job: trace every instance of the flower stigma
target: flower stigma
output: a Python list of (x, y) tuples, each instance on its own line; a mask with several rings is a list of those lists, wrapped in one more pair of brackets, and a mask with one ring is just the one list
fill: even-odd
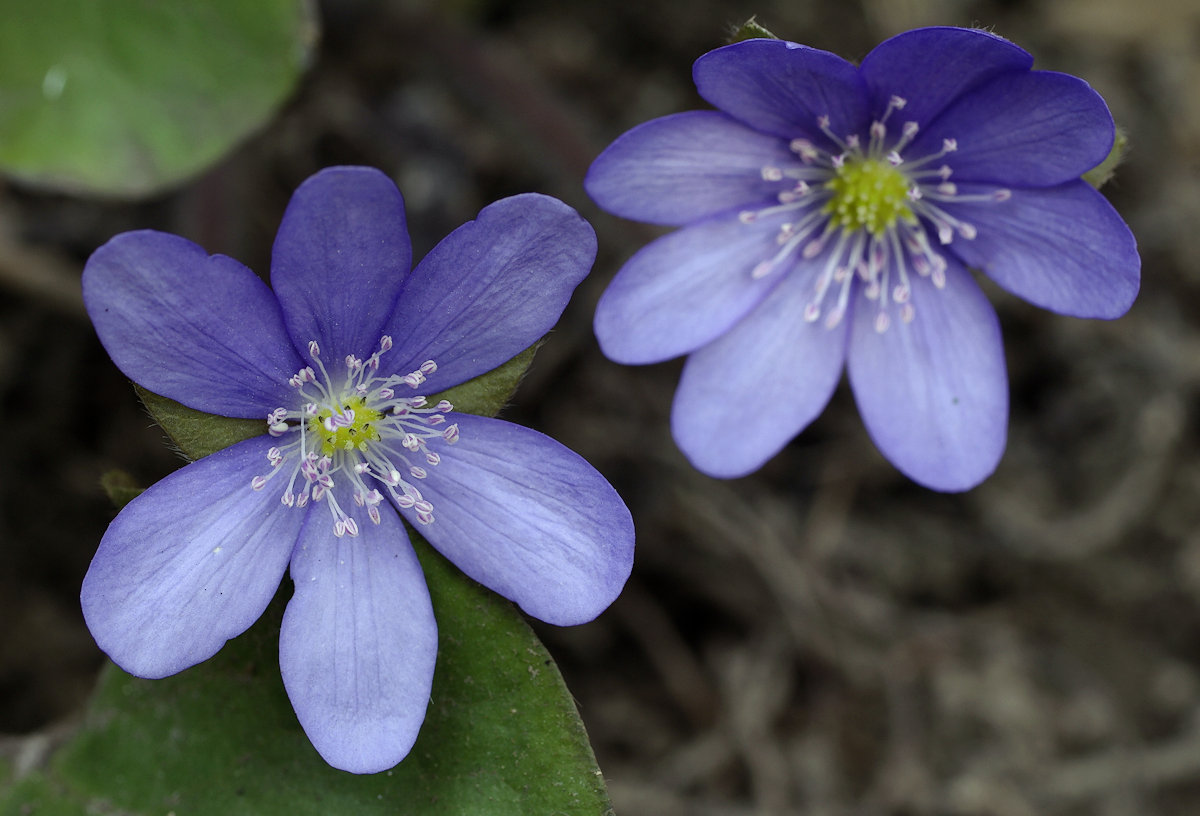
[(380, 507), (386, 491), (398, 508), (412, 510), (418, 523), (426, 526), (434, 521), (433, 506), (414, 484), (428, 477), (428, 468), (439, 464), (442, 455), (428, 447), (430, 443), (454, 444), (460, 436), (457, 424), (446, 425), (446, 415), (454, 408), (446, 399), (430, 406), (425, 396), (399, 396), (400, 388), (415, 392), (437, 368), (435, 361), (427, 361), (414, 371), (404, 375), (379, 376), (380, 357), (393, 347), (392, 338), (385, 335), (374, 353), (364, 361), (351, 354), (345, 357), (345, 378), (334, 378), (325, 367), (316, 340), (309, 343), (308, 351), (317, 369), (307, 365), (288, 380), (300, 399), (296, 408), (279, 407), (267, 416), (268, 434), (282, 440), (266, 452), (272, 470), (251, 480), (251, 489), (261, 490), (280, 473), (290, 474), (279, 500), (286, 506), (299, 508), (324, 501), (330, 509), (335, 536), (359, 535), (358, 523), (336, 499), (334, 485), (345, 480), (355, 505), (365, 508), (372, 523), (380, 524)]
[(838, 174), (824, 185), (833, 194), (822, 210), (828, 214), (833, 225), (849, 231), (865, 229), (874, 236), (882, 235), (900, 219), (912, 223), (915, 218), (908, 204), (908, 183), (903, 174), (889, 164), (875, 159), (846, 162), (836, 169)]
[(340, 411), (328, 407), (321, 413), (309, 420), (309, 433), (322, 440), (320, 451), (323, 455), (331, 456), (338, 451), (358, 451), (365, 454), (369, 442), (381, 440), (379, 433), (371, 427), (373, 423), (377, 423), (385, 417), (380, 411), (367, 407), (365, 399), (357, 395), (347, 400)]
[(1011, 190), (997, 188), (984, 193), (962, 194), (950, 179), (954, 172), (947, 158), (959, 148), (956, 139), (944, 138), (938, 151), (915, 157), (903, 155), (920, 130), (919, 123), (909, 120), (897, 129), (887, 121), (907, 104), (903, 98), (893, 95), (882, 115), (871, 124), (865, 141), (859, 133), (838, 137), (831, 129), (829, 116), (819, 116), (816, 125), (833, 149), (805, 138), (794, 138), (787, 144), (796, 162), (761, 168), (761, 179), (785, 185), (776, 195), (777, 203), (761, 209), (740, 212), (738, 219), (747, 224), (785, 213), (787, 219), (779, 226), (773, 255), (752, 267), (751, 276), (759, 280), (794, 265), (797, 260), (816, 261), (812, 295), (803, 310), (803, 319), (810, 323), (822, 319), (826, 328), (837, 327), (845, 316), (856, 284), (875, 305), (874, 329), (882, 334), (893, 324), (893, 315), (908, 324), (917, 314), (911, 299), (913, 275), (930, 280), (936, 290), (946, 287), (947, 260), (939, 249), (956, 239), (974, 240), (976, 227), (946, 211), (941, 204), (973, 202), (996, 203), (1011, 199)]

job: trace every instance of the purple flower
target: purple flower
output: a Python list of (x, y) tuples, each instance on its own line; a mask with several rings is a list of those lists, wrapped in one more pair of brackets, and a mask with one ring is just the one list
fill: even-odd
[(832, 54), (785, 41), (751, 40), (716, 49), (697, 60), (693, 73), (698, 91), (719, 110), (686, 112), (650, 121), (622, 135), (592, 164), (585, 187), (601, 207), (628, 218), (683, 228), (644, 247), (625, 264), (599, 302), (594, 327), (605, 355), (618, 362), (641, 365), (688, 354), (671, 415), (674, 439), (697, 468), (716, 477), (737, 477), (758, 469), (823, 410), (846, 367), (860, 413), (875, 444), (908, 477), (935, 490), (956, 491), (974, 487), (995, 469), (1005, 445), (1008, 401), (1003, 349), (996, 315), (968, 270), (980, 269), (1003, 288), (1046, 309), (1077, 317), (1114, 318), (1128, 310), (1138, 290), (1140, 262), (1132, 234), (1105, 199), (1079, 177), (1105, 159), (1115, 139), (1113, 121), (1103, 101), (1082, 79), (1032, 68), (1029, 53), (986, 31), (926, 27), (880, 43), (857, 67)]
[(408, 754), (424, 717), (437, 653), (437, 631), (423, 574), (400, 519), (406, 519), (461, 570), (542, 620), (565, 626), (591, 620), (616, 598), (632, 567), (633, 531), (629, 512), (610, 485), (580, 457), (540, 433), (494, 419), (460, 413), (423, 397), (488, 372), (532, 344), (552, 327), (595, 257), (595, 233), (573, 210), (553, 198), (529, 194), (498, 201), (444, 239), (412, 272), (403, 201), (393, 182), (372, 168), (323, 169), (298, 188), (285, 213), (273, 249), (270, 289), (244, 265), (173, 235), (144, 231), (121, 234), (96, 251), (84, 269), (84, 298), (101, 341), (122, 372), (147, 389), (213, 415), (264, 419), (263, 434), (191, 463), (148, 489), (122, 510), (106, 532), (82, 586), (82, 611), (98, 644), (122, 669), (145, 678), (165, 677), (207, 659), (261, 616), (287, 570), (296, 586), (281, 625), (281, 674), (299, 721), (320, 754), (334, 767), (363, 774), (390, 768)]

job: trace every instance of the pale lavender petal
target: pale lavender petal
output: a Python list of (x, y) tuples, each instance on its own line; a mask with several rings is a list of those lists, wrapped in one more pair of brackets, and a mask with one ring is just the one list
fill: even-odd
[(904, 152), (904, 157), (913, 159), (942, 150), (943, 138), (956, 139), (957, 149), (943, 160), (953, 169), (953, 182), (985, 182), (1008, 186), (1050, 186), (1076, 179), (1106, 158), (1114, 140), (1114, 124), (1104, 100), (1083, 80), (1064, 74), (1046, 71), (1003, 74), (960, 98), (931, 123)]
[(322, 503), (313, 506), (289, 568), (296, 590), (285, 611), (280, 634), (280, 665), (285, 687), (301, 724), (319, 754), (333, 767), (355, 773), (374, 773), (393, 767), (409, 753), (424, 719), (429, 699), (437, 650), (437, 627), (422, 570), (398, 516), (390, 507), (383, 507), (378, 526), (370, 522), (365, 512), (353, 506), (349, 489), (334, 488), (344, 509), (355, 510), (360, 535), (335, 538), (330, 514)]
[(763, 168), (791, 166), (797, 160), (785, 140), (756, 131), (718, 111), (691, 111), (649, 121), (623, 134), (593, 162), (584, 181), (588, 194), (603, 208), (625, 218), (666, 225), (681, 225), (741, 207), (758, 208), (773, 203), (781, 184), (763, 179)]
[(578, 283), (589, 273), (596, 254), (596, 237), (590, 225), (571, 208), (550, 196), (527, 194), (503, 199), (483, 209), (476, 219), (459, 227), (436, 246), (411, 272), (387, 327), (397, 346), (383, 358), (384, 366), (403, 375), (432, 359), (439, 368), (431, 378), (433, 391), (447, 388), (497, 367), (537, 341), (555, 325)]
[(199, 246), (179, 236), (147, 230), (120, 234), (95, 251), (86, 264), (82, 281), (84, 301), (100, 340), (123, 374), (151, 391), (201, 411), (236, 417), (262, 417), (292, 397), (286, 381), (301, 365), (287, 335), (277, 301), (266, 285), (241, 263), (224, 256), (211, 256)]
[[(432, 545), (470, 577), (517, 604), (529, 615), (556, 625), (574, 625), (592, 620), (617, 597), (629, 576), (633, 559), (634, 531), (629, 511), (609, 483), (581, 457), (543, 434), (505, 421), (453, 412), (448, 417), (460, 427), (459, 442), (436, 447), (442, 462), (427, 469), (429, 477), (416, 483), (424, 498), (433, 505), (434, 523), (417, 528)], [(404, 511), (411, 522), (416, 520), (411, 511)]]
[(314, 174), (297, 188), (282, 219), (272, 251), (271, 282), (283, 308), (287, 326), (296, 347), (306, 354), (310, 340), (317, 340), (324, 359), (340, 360), (350, 353), (364, 359), (375, 351), (411, 263), (411, 246), (407, 232), (403, 199), (392, 180), (376, 169), (365, 167), (332, 167)]
[(1001, 74), (1013, 72), (1024, 73), (1032, 67), (1033, 59), (1029, 53), (1012, 43), (988, 31), (949, 27), (928, 27), (905, 32), (882, 42), (863, 59), (860, 72), (872, 92), (875, 116), (881, 116), (893, 95), (905, 99), (905, 106), (892, 114), (888, 122), (889, 127), (897, 127), (905, 122), (914, 121), (924, 128), (950, 103), (973, 88)]
[(852, 64), (834, 54), (783, 40), (754, 39), (728, 45), (704, 54), (694, 64), (693, 77), (699, 93), (717, 108), (758, 130), (788, 139), (805, 137), (828, 148), (831, 144), (819, 128), (818, 119), (827, 115), (833, 133), (841, 138), (864, 130), (869, 116), (867, 87)]
[(275, 440), (265, 436), (247, 440), (188, 465), (155, 484), (125, 507), (110, 525), (83, 581), (81, 601), (84, 618), (99, 647), (128, 673), (156, 679), (179, 672), (212, 656), (230, 639), (244, 632), (261, 614), (277, 590), (304, 519), (305, 512), (283, 506), (273, 482), (260, 492), (251, 489), (251, 479), (270, 470), (265, 453)]
[(993, 472), (1005, 448), (1008, 404), (1007, 378), (999, 325), (994, 310), (968, 272), (950, 258), (945, 288), (938, 291), (928, 279), (913, 276), (911, 300), (916, 317), (906, 324), (893, 308), (890, 328), (881, 333), (875, 330), (879, 302), (868, 300), (861, 289), (857, 299), (848, 355), (848, 374), (865, 427), (884, 456), (905, 475), (924, 486), (940, 491), (962, 491), (975, 486)]
[[(823, 317), (810, 323), (800, 317), (813, 297), (814, 269), (793, 271), (760, 305), (723, 336), (689, 356), (674, 401), (671, 424), (676, 443), (698, 470), (719, 478), (740, 477), (758, 469), (822, 412), (840, 379), (846, 352), (847, 318), (827, 329)], [(827, 294), (827, 307), (834, 306), (837, 291)]]
[(793, 262), (786, 260), (770, 274), (756, 278), (753, 274), (756, 266), (774, 257), (781, 249), (776, 239), (779, 227), (790, 219), (786, 212), (748, 225), (733, 217), (700, 222), (655, 240), (627, 261), (600, 299), (595, 316), (594, 330), (603, 352), (613, 361), (630, 364), (659, 362), (692, 351), (720, 336), (752, 309), (775, 286)]
[[(1084, 181), (1076, 181), (1046, 189), (1013, 189), (1011, 200), (943, 205), (954, 215), (973, 224), (979, 232), (973, 240), (955, 239), (949, 248), (969, 266), (982, 270), (1005, 289), (1041, 307), (1070, 316), (1113, 319), (1126, 313), (1139, 291), (1140, 261), (1134, 236), (1104, 196)], [(990, 190), (962, 184), (961, 195), (986, 195)]]

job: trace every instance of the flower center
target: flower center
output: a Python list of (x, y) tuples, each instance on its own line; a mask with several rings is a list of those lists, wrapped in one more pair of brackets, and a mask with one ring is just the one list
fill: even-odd
[(885, 162), (874, 159), (848, 161), (836, 168), (837, 174), (823, 185), (833, 194), (822, 210), (828, 214), (833, 225), (848, 230), (864, 229), (878, 237), (895, 226), (897, 220), (914, 221), (914, 216), (908, 204), (908, 192), (910, 183), (900, 171)]
[(746, 224), (787, 213), (788, 217), (778, 228), (775, 253), (752, 267), (751, 277), (761, 279), (804, 262), (805, 274), (814, 274), (812, 297), (803, 309), (803, 320), (813, 322), (822, 318), (827, 329), (839, 325), (850, 307), (850, 295), (859, 288), (876, 309), (875, 331), (886, 332), (895, 316), (904, 323), (912, 321), (917, 311), (911, 301), (913, 275), (929, 279), (937, 290), (946, 286), (947, 259), (936, 246), (945, 246), (957, 237), (970, 241), (976, 237), (976, 227), (944, 209), (944, 203), (998, 203), (1011, 199), (1011, 191), (999, 187), (983, 193), (962, 194), (950, 179), (954, 171), (944, 159), (958, 150), (955, 138), (943, 138), (941, 150), (912, 158), (903, 155), (919, 131), (918, 122), (906, 121), (897, 131), (887, 123), (893, 113), (906, 107), (906, 100), (893, 95), (882, 115), (871, 124), (865, 139), (859, 133), (840, 137), (831, 130), (829, 116), (818, 117), (817, 128), (837, 150), (833, 152), (805, 138), (794, 139), (787, 145), (797, 160), (789, 165), (761, 167), (762, 180), (784, 184), (773, 205), (739, 213), (739, 220)]
[(431, 407), (424, 396), (397, 396), (398, 387), (416, 390), (438, 366), (429, 360), (407, 375), (378, 376), (381, 355), (393, 347), (390, 336), (382, 337), (379, 349), (364, 361), (352, 355), (345, 357), (345, 378), (332, 378), (321, 359), (318, 343), (310, 341), (309, 352), (319, 372), (307, 366), (288, 380), (299, 396), (296, 408), (279, 407), (267, 416), (268, 434), (286, 440), (266, 453), (271, 472), (252, 478), (251, 489), (261, 490), (282, 472), (291, 475), (279, 498), (284, 506), (302, 508), (312, 503), (326, 502), (331, 512), (335, 536), (358, 535), (358, 523), (340, 505), (332, 488), (344, 480), (357, 507), (365, 507), (372, 523), (380, 524), (380, 506), (386, 492), (399, 509), (412, 510), (419, 525), (434, 522), (433, 507), (414, 484), (428, 476), (427, 468), (440, 464), (441, 454), (428, 448), (430, 444), (454, 444), (460, 435), (457, 424), (444, 425), (453, 406), (444, 400)]
[(309, 420), (309, 432), (322, 440), (321, 451), (325, 456), (331, 456), (339, 451), (357, 451), (364, 454), (368, 449), (368, 443), (382, 439), (379, 432), (371, 427), (373, 423), (377, 424), (384, 418), (384, 414), (367, 406), (366, 401), (363, 397), (355, 396), (348, 399), (339, 411), (329, 407)]

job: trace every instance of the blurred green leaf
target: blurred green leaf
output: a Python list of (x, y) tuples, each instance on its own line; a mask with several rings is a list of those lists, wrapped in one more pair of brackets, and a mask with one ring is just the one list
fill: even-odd
[(101, 476), (100, 483), (110, 501), (116, 508), (121, 509), (144, 491), (144, 487), (140, 485), (134, 477), (125, 470), (115, 469), (106, 472)]
[(310, 57), (318, 26), (310, 0), (36, 0), (0, 0), (0, 127), (0, 169), (28, 183), (65, 191), (129, 197), (146, 195), (180, 181), (216, 162), (241, 139), (264, 124), (291, 92)]
[(778, 37), (758, 22), (756, 16), (752, 16), (735, 29), (730, 39), (731, 43), (739, 42), (750, 39), (766, 38), (767, 39), (779, 39)]
[(1115, 134), (1113, 145), (1107, 157), (1097, 166), (1083, 175), (1083, 179), (1097, 189), (1101, 188), (1111, 179), (1122, 162), (1128, 149), (1128, 137), (1124, 130), (1118, 127)]
[(46, 772), (30, 777), (0, 796), (0, 814), (119, 813), (123, 816), (225, 816), (245, 813), (326, 816), (333, 814), (520, 816), (535, 814), (602, 816), (612, 811), (584, 729), (553, 660), (512, 605), (471, 581), (414, 535), (441, 630), (438, 660), (428, 713), (417, 742), (408, 758), (390, 772), (361, 777), (332, 769), (321, 760), (298, 725), (277, 669), (279, 627), (290, 586), (281, 591), (261, 620), (206, 663), (162, 680), (140, 680), (110, 666), (105, 671), (81, 733), (57, 755)]

